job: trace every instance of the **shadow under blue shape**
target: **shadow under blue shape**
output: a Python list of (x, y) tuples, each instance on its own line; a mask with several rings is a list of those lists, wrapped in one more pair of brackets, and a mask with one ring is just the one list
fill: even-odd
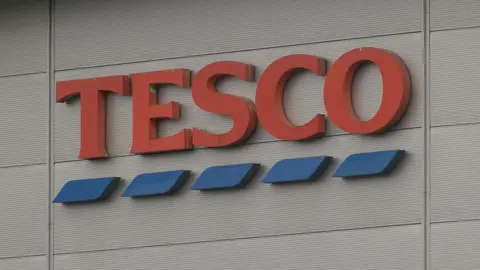
[(210, 167), (204, 170), (191, 187), (192, 190), (212, 190), (232, 188), (240, 188), (245, 186), (253, 177), (258, 171), (260, 167), (260, 164), (254, 163), (248, 163), (246, 164), (238, 164), (234, 165), (218, 166)]
[(86, 179), (72, 180), (67, 182), (62, 188), (55, 198), (54, 197), (53, 203), (65, 203), (63, 204), (73, 203), (88, 202), (99, 201), (107, 199), (113, 192), (119, 184), (120, 178), (116, 177), (108, 177), (104, 178)]
[(405, 154), (405, 150), (386, 150), (388, 151), (383, 151), (353, 154), (349, 156), (343, 161), (335, 172), (333, 177), (351, 178), (358, 177), (375, 176), (388, 175), (395, 169)]
[(281, 160), (276, 163), (269, 171), (262, 181), (264, 183), (270, 183), (274, 184), (281, 183), (289, 183), (311, 181), (315, 180), (323, 174), (327, 168), (332, 157), (326, 156), (319, 156), (317, 157), (310, 157), (287, 159)]
[(185, 183), (189, 176), (190, 171), (184, 170), (180, 170), (176, 171), (172, 171), (140, 174), (135, 177), (125, 190), (122, 195), (122, 197), (140, 197), (158, 195), (165, 195), (172, 194), (180, 189)]

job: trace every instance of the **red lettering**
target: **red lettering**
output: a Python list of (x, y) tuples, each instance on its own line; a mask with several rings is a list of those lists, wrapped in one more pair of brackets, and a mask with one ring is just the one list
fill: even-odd
[[(137, 154), (184, 150), (196, 147), (222, 147), (240, 144), (251, 136), (259, 122), (265, 130), (275, 137), (284, 140), (302, 140), (320, 136), (325, 133), (325, 115), (317, 114), (308, 122), (302, 125), (294, 125), (288, 118), (283, 105), (284, 89), (288, 80), (298, 70), (308, 70), (319, 76), (326, 76), (326, 60), (312, 55), (295, 54), (282, 57), (273, 62), (265, 69), (258, 82), (254, 103), (246, 98), (219, 92), (216, 88), (216, 83), (219, 78), (225, 76), (232, 76), (247, 82), (254, 82), (254, 69), (253, 65), (232, 61), (221, 61), (210, 64), (201, 69), (192, 80), (192, 97), (197, 106), (205, 111), (229, 117), (233, 122), (233, 127), (225, 133), (214, 134), (200, 128), (184, 129), (171, 136), (158, 138), (157, 120), (179, 120), (181, 111), (179, 102), (169, 102), (165, 104), (157, 104), (157, 86), (164, 84), (171, 84), (184, 88), (191, 87), (191, 72), (186, 69), (179, 69), (141, 73), (131, 75), (133, 94), (133, 136), (131, 152)], [(402, 59), (393, 53), (375, 48), (359, 48), (350, 51), (339, 57), (331, 66), (325, 79), (324, 94), (324, 102), (328, 117), (337, 127), (353, 134), (369, 134), (382, 132), (396, 124), (405, 113), (410, 99), (411, 87), (409, 73)], [(79, 95), (81, 107), (81, 138), (79, 159), (89, 159), (107, 157), (105, 146), (105, 92), (114, 92), (120, 95), (130, 95), (130, 79), (126, 76), (113, 76), (99, 78), (57, 82), (57, 102), (65, 102), (71, 97)], [(377, 65), (382, 76), (383, 88), (382, 102), (377, 112), (370, 120), (362, 121), (355, 114), (351, 99), (353, 77), (363, 62), (371, 62)]]
[(320, 76), (325, 76), (325, 60), (311, 55), (289, 55), (276, 60), (265, 69), (258, 83), (256, 94), (257, 115), (262, 127), (275, 137), (284, 140), (298, 140), (307, 139), (322, 135), (325, 131), (325, 116), (319, 114), (315, 115), (311, 121), (301, 126), (296, 126), (291, 123), (285, 113), (283, 103), (284, 88), (287, 81), (296, 70), (307, 69)]
[(185, 69), (170, 70), (132, 74), (131, 76), (133, 92), (133, 139), (131, 152), (135, 154), (144, 154), (158, 152), (172, 151), (190, 149), (192, 145), (191, 131), (188, 129), (184, 129), (174, 135), (168, 137), (158, 138), (157, 133), (157, 120), (180, 120), (180, 104), (177, 102), (170, 102), (166, 104), (157, 104), (157, 92), (155, 88), (162, 84), (171, 84), (186, 88), (190, 86), (190, 71)]
[[(353, 134), (369, 134), (381, 132), (397, 123), (404, 114), (409, 102), (411, 85), (408, 71), (401, 58), (390, 52), (375, 48), (359, 48), (350, 51), (344, 54), (337, 60), (333, 64), (327, 74), (324, 89), (324, 101), (326, 110), (329, 118), (335, 125), (343, 130)], [(381, 105), (374, 117), (367, 121), (362, 121), (356, 116), (351, 101), (351, 91), (353, 76), (358, 69), (361, 63), (366, 61), (375, 63), (380, 71), (383, 82), (383, 95)]]
[(71, 98), (78, 95), (80, 96), (81, 114), (81, 121), (80, 148), (79, 159), (88, 159), (103, 158), (108, 156), (105, 146), (105, 92), (114, 92), (120, 95), (125, 96), (130, 94), (130, 85), (128, 76), (113, 76), (107, 77), (57, 82), (56, 87), (56, 102), (66, 102)]
[(208, 147), (219, 147), (239, 144), (249, 138), (255, 129), (257, 122), (255, 111), (255, 105), (248, 99), (218, 92), (215, 86), (216, 80), (223, 76), (234, 76), (245, 81), (251, 82), (254, 81), (254, 70), (253, 66), (239, 62), (229, 61), (223, 61), (210, 64), (201, 69), (194, 78), (192, 86), (192, 97), (198, 107), (208, 112), (229, 116), (233, 121), (233, 126), (231, 130), (222, 134), (213, 134), (197, 128), (193, 128), (193, 143), (195, 146)]

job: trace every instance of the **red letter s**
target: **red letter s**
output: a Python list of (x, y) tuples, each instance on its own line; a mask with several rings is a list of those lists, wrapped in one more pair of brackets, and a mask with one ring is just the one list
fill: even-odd
[(206, 66), (199, 71), (194, 78), (192, 88), (192, 97), (197, 106), (208, 112), (229, 116), (233, 121), (233, 128), (228, 132), (221, 134), (213, 134), (197, 128), (193, 129), (193, 143), (196, 146), (209, 147), (219, 147), (239, 144), (248, 138), (254, 132), (257, 122), (254, 103), (245, 98), (217, 92), (214, 84), (219, 77), (231, 75), (249, 82), (254, 81), (254, 71), (253, 66), (239, 62), (230, 61), (214, 62)]

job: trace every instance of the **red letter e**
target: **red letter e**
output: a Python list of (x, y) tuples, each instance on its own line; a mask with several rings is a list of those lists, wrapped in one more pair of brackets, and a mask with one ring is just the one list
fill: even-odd
[(157, 93), (155, 86), (163, 84), (172, 84), (184, 88), (189, 87), (190, 83), (190, 71), (183, 69), (170, 70), (133, 74), (131, 75), (133, 94), (133, 139), (131, 152), (135, 154), (143, 154), (168, 151), (183, 150), (191, 148), (191, 130), (185, 129), (172, 136), (162, 138), (158, 138), (157, 133), (157, 120), (162, 120), (169, 119), (176, 120), (180, 119), (180, 104), (177, 102), (170, 102), (166, 104), (157, 104)]

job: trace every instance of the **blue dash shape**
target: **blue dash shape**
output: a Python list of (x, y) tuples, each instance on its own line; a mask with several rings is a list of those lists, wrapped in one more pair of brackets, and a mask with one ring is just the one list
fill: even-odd
[(316, 157), (309, 157), (288, 159), (284, 159), (277, 162), (269, 171), (262, 181), (264, 183), (286, 183), (299, 182), (312, 181), (317, 179), (324, 173), (328, 166), (331, 157), (327, 156), (320, 156)]
[(71, 203), (88, 202), (105, 200), (111, 195), (118, 185), (120, 178), (116, 177), (107, 177), (105, 178), (86, 179), (72, 180), (67, 182), (62, 188), (55, 198), (54, 197), (53, 203), (64, 203), (66, 204)]
[(210, 167), (204, 170), (191, 187), (192, 190), (213, 190), (217, 189), (238, 188), (244, 187), (253, 177), (258, 171), (260, 167), (260, 164), (254, 163), (248, 163), (246, 164), (239, 164), (222, 166), (218, 166)]
[(343, 161), (332, 177), (340, 177), (347, 178), (371, 176), (388, 175), (395, 169), (405, 154), (405, 150), (386, 150), (388, 151), (383, 151), (353, 154), (349, 156)]
[(172, 171), (149, 173), (140, 174), (136, 176), (125, 190), (122, 195), (122, 197), (139, 197), (157, 195), (165, 195), (172, 194), (179, 190), (185, 183), (189, 176), (190, 171), (184, 170), (178, 170), (176, 171)]

